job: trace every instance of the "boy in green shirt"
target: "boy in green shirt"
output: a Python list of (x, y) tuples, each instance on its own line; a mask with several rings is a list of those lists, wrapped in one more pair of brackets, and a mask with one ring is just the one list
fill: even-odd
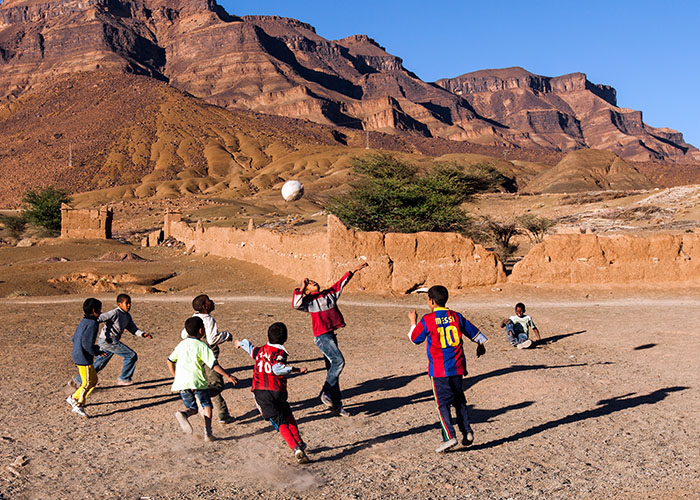
[(187, 319), (185, 323), (185, 329), (188, 336), (177, 345), (168, 359), (168, 367), (174, 379), (171, 391), (179, 391), (186, 410), (176, 411), (175, 416), (183, 432), (189, 434), (193, 431), (187, 417), (198, 413), (197, 400), (202, 408), (205, 422), (204, 441), (213, 441), (211, 427), (212, 405), (208, 390), (208, 384), (204, 369), (204, 365), (218, 373), (225, 379), (236, 385), (238, 381), (235, 377), (229, 375), (218, 363), (216, 357), (210, 347), (200, 339), (204, 336), (204, 324), (201, 318), (195, 316)]

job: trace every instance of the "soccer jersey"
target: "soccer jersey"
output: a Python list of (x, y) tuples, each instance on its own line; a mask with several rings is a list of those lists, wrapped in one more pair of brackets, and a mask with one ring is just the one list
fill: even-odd
[(302, 290), (298, 288), (293, 291), (293, 307), (298, 310), (310, 312), (312, 320), (312, 330), (315, 337), (335, 330), (345, 326), (344, 318), (337, 306), (338, 300), (343, 289), (353, 276), (353, 272), (347, 272), (343, 277), (330, 288), (313, 294), (303, 295)]
[(203, 364), (212, 369), (216, 361), (215, 355), (206, 343), (195, 338), (189, 337), (180, 342), (168, 358), (171, 362), (176, 363), (176, 368), (174, 380), (171, 391), (179, 391), (191, 389), (200, 390), (208, 388), (208, 383), (204, 373)]
[(484, 343), (487, 339), (478, 329), (459, 313), (442, 307), (436, 307), (433, 312), (424, 316), (410, 332), (410, 338), (413, 343), (419, 344), (427, 340), (427, 355), (429, 362), (429, 376), (434, 377), (444, 377), (467, 374), (466, 362), (463, 350), (462, 336), (466, 335), (472, 341), (478, 343)]
[(252, 390), (262, 390), (287, 392), (287, 378), (283, 375), (277, 375), (273, 367), (278, 364), (286, 364), (288, 354), (282, 345), (268, 343), (260, 347), (253, 348), (252, 352), (252, 356), (254, 360), (254, 370), (252, 386)]
[(516, 315), (512, 315), (509, 319), (513, 324), (513, 329), (515, 334), (524, 334), (529, 336), (529, 331), (532, 329), (536, 328), (536, 327), (532, 319), (529, 315), (524, 315), (522, 318)]

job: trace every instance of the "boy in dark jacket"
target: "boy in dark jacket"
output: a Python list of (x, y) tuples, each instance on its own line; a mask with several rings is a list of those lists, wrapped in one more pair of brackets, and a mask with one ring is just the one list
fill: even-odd
[(311, 313), (314, 342), (324, 356), (327, 373), (326, 380), (320, 394), (321, 402), (337, 414), (343, 416), (350, 416), (350, 413), (343, 408), (339, 383), (339, 377), (345, 365), (345, 360), (338, 346), (335, 330), (345, 326), (344, 319), (337, 305), (338, 300), (343, 289), (353, 275), (368, 265), (366, 262), (346, 273), (341, 279), (328, 289), (322, 290), (317, 282), (306, 278), (300, 288), (296, 288), (293, 293), (293, 308)]
[(73, 347), (72, 354), (73, 360), (77, 367), (81, 378), (81, 384), (72, 396), (68, 396), (67, 401), (72, 407), (72, 411), (80, 416), (87, 417), (84, 408), (87, 396), (92, 392), (98, 381), (97, 373), (93, 365), (94, 357), (103, 354), (96, 344), (98, 329), (98, 324), (97, 320), (101, 313), (102, 303), (96, 298), (87, 298), (83, 304), (84, 317), (77, 327), (73, 337)]

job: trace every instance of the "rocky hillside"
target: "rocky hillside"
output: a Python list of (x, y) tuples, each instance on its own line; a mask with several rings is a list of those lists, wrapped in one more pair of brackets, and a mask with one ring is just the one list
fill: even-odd
[(585, 147), (603, 148), (634, 160), (700, 160), (700, 152), (684, 142), (680, 133), (667, 129), (653, 129), (642, 122), (641, 112), (616, 107), (614, 88), (591, 84), (581, 73), (552, 79), (518, 69), (478, 72), (432, 84), (422, 81), (404, 67), (400, 58), (386, 52), (377, 42), (362, 34), (331, 42), (321, 37), (307, 23), (279, 17), (237, 17), (224, 11), (214, 0), (5, 0), (0, 4), (0, 98), (13, 100), (44, 79), (58, 74), (96, 70), (145, 74), (218, 106), (304, 119), (342, 127), (454, 140), (501, 148), (527, 148), (545, 151), (569, 151)]

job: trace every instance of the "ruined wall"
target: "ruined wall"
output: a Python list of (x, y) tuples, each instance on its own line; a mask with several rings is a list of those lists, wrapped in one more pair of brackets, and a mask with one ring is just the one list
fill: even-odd
[(625, 235), (600, 236), (592, 234), (553, 235), (546, 237), (544, 242), (534, 247), (523, 260), (515, 265), (509, 281), (517, 283), (583, 284), (630, 283), (654, 283), (700, 281), (700, 233), (688, 233), (680, 235), (659, 234), (646, 237), (637, 237)]
[(393, 292), (403, 293), (427, 284), (441, 283), (453, 290), (471, 286), (487, 285), (506, 280), (502, 265), (495, 255), (469, 239), (453, 233), (384, 234), (377, 232), (357, 232), (347, 228), (334, 216), (328, 216), (327, 232), (305, 235), (280, 232), (249, 226), (248, 230), (214, 227), (204, 228), (200, 223), (193, 227), (182, 221), (179, 214), (165, 214), (164, 238), (172, 237), (184, 243), (188, 249), (193, 248), (195, 252), (234, 258), (258, 264), (276, 273), (299, 281), (308, 276), (322, 283), (329, 283), (360, 263), (367, 261), (370, 265), (369, 270), (358, 274), (351, 284), (353, 288), (382, 293)]
[(113, 214), (112, 210), (104, 207), (99, 209), (74, 209), (68, 205), (63, 204), (61, 208), (61, 238), (84, 239), (110, 239)]

